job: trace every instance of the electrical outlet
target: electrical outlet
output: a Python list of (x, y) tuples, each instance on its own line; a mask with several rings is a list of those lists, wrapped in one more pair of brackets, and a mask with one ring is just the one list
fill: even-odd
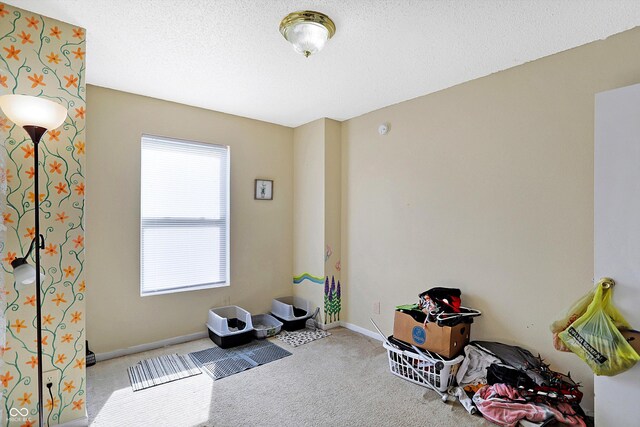
[(47, 383), (52, 383), (51, 391), (54, 397), (58, 394), (58, 387), (60, 383), (60, 370), (50, 370), (52, 371), (43, 372), (43, 381), (42, 385), (44, 401), (46, 402), (49, 398), (49, 391), (47, 387)]
[(380, 314), (380, 303), (381, 302), (377, 301), (373, 303), (373, 307), (372, 308), (373, 314)]

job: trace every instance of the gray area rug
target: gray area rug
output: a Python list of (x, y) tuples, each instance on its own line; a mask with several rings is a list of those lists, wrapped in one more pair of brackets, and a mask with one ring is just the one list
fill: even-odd
[(128, 368), (129, 379), (134, 392), (158, 385), (200, 374), (201, 370), (189, 357), (173, 354), (143, 360), (138, 362), (138, 364)]
[(211, 377), (215, 380), (280, 359), (287, 356), (291, 355), (291, 353), (268, 341), (256, 341), (245, 345), (227, 349), (216, 347), (188, 354), (196, 363), (200, 364)]
[(276, 337), (280, 340), (294, 347), (298, 347), (298, 346), (332, 335), (328, 332), (320, 329), (312, 330), (314, 329), (305, 329), (297, 331), (283, 331)]

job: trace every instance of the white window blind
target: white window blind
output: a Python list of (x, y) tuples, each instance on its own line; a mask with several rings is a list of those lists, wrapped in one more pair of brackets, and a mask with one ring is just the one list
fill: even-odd
[(141, 296), (224, 286), (229, 284), (229, 148), (224, 146), (143, 135), (141, 154)]

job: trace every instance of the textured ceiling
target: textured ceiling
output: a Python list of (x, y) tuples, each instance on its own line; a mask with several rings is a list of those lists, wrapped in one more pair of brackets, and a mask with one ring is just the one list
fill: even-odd
[[(640, 0), (546, 0), (528, 1), (460, 0), (452, 1), (406, 0), (344, 0), (328, 1), (256, 0), (8, 0), (10, 4), (87, 28), (87, 83), (290, 126), (297, 126), (322, 117), (344, 120), (389, 105), (430, 93), (504, 69), (596, 40), (640, 25)], [(336, 23), (337, 33), (320, 53), (307, 59), (296, 53), (278, 32), (279, 21), (290, 11), (312, 9), (328, 14)]]

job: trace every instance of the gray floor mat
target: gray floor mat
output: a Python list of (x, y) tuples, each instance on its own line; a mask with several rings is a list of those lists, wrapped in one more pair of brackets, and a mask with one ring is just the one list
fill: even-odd
[(216, 380), (257, 366), (271, 362), (292, 354), (284, 349), (268, 341), (257, 341), (241, 346), (228, 349), (224, 349), (216, 347), (188, 354), (195, 362), (201, 365), (210, 376)]

